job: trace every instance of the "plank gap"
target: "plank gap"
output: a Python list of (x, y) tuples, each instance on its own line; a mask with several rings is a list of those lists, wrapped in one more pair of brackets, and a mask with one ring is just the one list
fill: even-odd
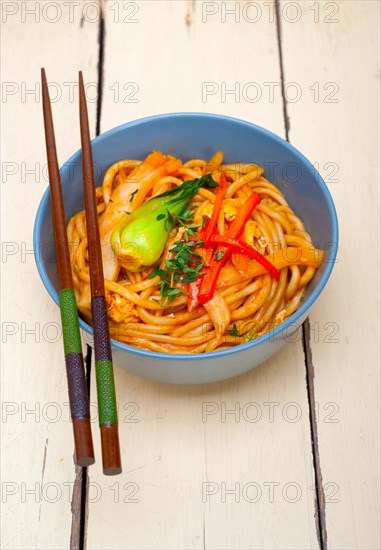
[(100, 0), (101, 11), (101, 15), (99, 24), (98, 45), (98, 93), (97, 98), (96, 121), (96, 136), (100, 135), (101, 112), (102, 108), (103, 92), (104, 63), (105, 53), (105, 34), (106, 36), (105, 22), (103, 4), (102, 0)]
[(310, 343), (310, 325), (308, 317), (303, 324), (303, 346), (305, 358), (307, 392), (309, 408), (309, 415), (311, 435), (313, 461), (315, 480), (315, 493), (316, 525), (318, 534), (320, 549), (327, 550), (327, 536), (326, 521), (325, 498), (321, 468), (318, 441), (318, 436), (316, 412), (315, 392), (314, 383), (314, 368)]
[[(81, 484), (81, 498), (80, 521), (80, 535), (79, 546), (80, 550), (86, 549), (86, 536), (88, 513), (88, 483), (89, 481), (88, 468), (83, 466), (81, 474), (82, 475)], [(92, 348), (87, 344), (87, 350), (85, 362), (86, 376), (86, 381), (89, 398), (90, 399), (91, 370), (92, 356)]]
[(85, 546), (86, 530), (86, 520), (87, 508), (86, 504), (87, 500), (88, 476), (87, 471), (87, 467), (83, 467), (81, 470), (81, 493), (80, 500), (81, 498), (80, 507), (80, 521), (79, 540), (79, 544), (78, 546), (79, 550), (84, 550)]
[[(327, 550), (327, 535), (326, 522), (325, 499), (321, 469), (318, 442), (318, 435), (316, 413), (315, 391), (314, 386), (314, 368), (310, 343), (310, 328), (309, 319), (307, 318), (302, 327), (303, 331), (303, 348), (306, 371), (306, 380), (311, 440), (313, 463), (315, 482), (315, 512), (316, 528), (319, 547), (323, 550)], [(285, 75), (282, 42), (281, 15), (280, 8), (280, 0), (275, 0), (276, 24), (281, 86), (285, 135), (287, 141), (290, 142), (289, 136), (290, 130), (290, 119), (288, 113), (288, 106), (285, 91)]]
[[(73, 487), (73, 491), (71, 503), (72, 520), (70, 538), (70, 550), (82, 550), (83, 546), (81, 544), (82, 532), (83, 528), (82, 523), (82, 489), (83, 469), (75, 465), (75, 478)], [(75, 462), (75, 454), (73, 458)]]
[(275, 0), (276, 22), (277, 41), (278, 45), (278, 51), (280, 70), (281, 89), (283, 108), (283, 113), (285, 133), (286, 140), (289, 141), (290, 121), (288, 114), (286, 94), (285, 93), (285, 84), (283, 56), (282, 44), (281, 27), (281, 23), (280, 4), (279, 0)]

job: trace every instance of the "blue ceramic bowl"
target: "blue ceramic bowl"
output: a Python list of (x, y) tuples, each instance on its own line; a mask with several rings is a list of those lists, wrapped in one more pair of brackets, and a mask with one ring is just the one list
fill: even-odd
[[(224, 162), (254, 162), (264, 167), (266, 176), (283, 191), (290, 205), (306, 224), (316, 246), (326, 250), (325, 260), (310, 284), (304, 301), (299, 309), (281, 325), (267, 334), (253, 341), (225, 350), (212, 353), (191, 355), (179, 354), (170, 355), (142, 350), (112, 340), (114, 363), (132, 373), (158, 381), (189, 384), (206, 383), (225, 379), (238, 375), (255, 367), (280, 350), (283, 345), (298, 338), (296, 332), (307, 316), (309, 310), (325, 286), (334, 265), (338, 241), (338, 227), (335, 209), (331, 196), (323, 180), (309, 161), (290, 144), (265, 129), (240, 120), (219, 115), (191, 113), (177, 113), (150, 117), (125, 124), (109, 131), (93, 140), (92, 144), (96, 181), (99, 186), (108, 167), (116, 161), (125, 158), (143, 158), (155, 148), (186, 160), (193, 158), (210, 158), (218, 149), (225, 153)], [(47, 189), (38, 208), (34, 229), (34, 245), (38, 270), (45, 286), (54, 301), (58, 304), (58, 282), (52, 244), (54, 241), (51, 214), (49, 189)], [(77, 152), (62, 166), (61, 173), (64, 200), (67, 219), (79, 210), (84, 209), (81, 166), (81, 153)], [(80, 323), (86, 341), (92, 342), (92, 328), (81, 319)]]

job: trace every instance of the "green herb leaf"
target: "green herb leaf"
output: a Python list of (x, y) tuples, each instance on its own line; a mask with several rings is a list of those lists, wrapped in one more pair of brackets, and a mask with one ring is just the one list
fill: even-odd
[(159, 265), (153, 269), (149, 277), (152, 278), (156, 275), (160, 275), (160, 293), (166, 308), (175, 297), (182, 294), (182, 290), (173, 286), (179, 282), (185, 284), (193, 282), (199, 277), (203, 275), (202, 269), (204, 264), (200, 255), (194, 250), (203, 243), (200, 240), (196, 241), (176, 240), (170, 250), (174, 258), (164, 260), (165, 269), (160, 269)]
[(218, 186), (218, 184), (213, 178), (211, 174), (208, 174), (204, 176), (203, 175), (201, 179), (203, 180), (203, 187), (214, 188)]
[(160, 276), (164, 273), (162, 269), (161, 270), (159, 265), (156, 265), (149, 275), (148, 278), (149, 279), (153, 279), (156, 275), (160, 275)]
[(135, 196), (138, 191), (139, 190), (135, 190), (131, 195), (129, 200), (130, 204), (134, 199)]
[(227, 330), (227, 333), (231, 335), (232, 336), (239, 336), (239, 332), (237, 327), (235, 323), (233, 324), (233, 328), (229, 330)]
[(224, 257), (225, 253), (226, 252), (221, 250), (217, 252), (215, 258), (216, 256), (216, 260), (219, 261)]

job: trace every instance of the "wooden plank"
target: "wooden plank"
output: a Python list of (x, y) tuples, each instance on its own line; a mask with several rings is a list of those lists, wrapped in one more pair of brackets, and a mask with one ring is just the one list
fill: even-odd
[[(326, 520), (329, 548), (380, 548), (379, 513), (380, 462), (379, 447), (380, 432), (379, 327), (379, 151), (380, 142), (379, 127), (379, 26), (380, 6), (378, 2), (299, 2), (293, 12), (283, 13), (282, 24), (285, 82), (295, 82), (302, 94), (298, 101), (287, 103), (290, 122), (290, 140), (318, 165), (332, 193), (338, 212), (340, 231), (338, 260), (327, 288), (312, 311), (310, 318), (310, 343), (315, 374), (315, 395), (318, 406), (318, 441), (326, 505)], [(292, 24), (287, 18), (299, 18)], [(286, 1), (280, 6), (285, 9)]]
[[(314, 515), (314, 483), (303, 349), (300, 341), (286, 346), (276, 357), (254, 371), (228, 382), (196, 387), (170, 386), (146, 381), (116, 368), (116, 379), (120, 418), (120, 434), (124, 471), (120, 478), (103, 478), (99, 462), (90, 472), (88, 548), (318, 548)], [(284, 131), (275, 20), (263, 15), (257, 23), (251, 24), (243, 19), (242, 10), (247, 3), (238, 3), (238, 14), (224, 18), (220, 10), (206, 18), (204, 2), (155, 2), (137, 2), (136, 23), (116, 23), (114, 11), (106, 3), (104, 100), (102, 110), (101, 131), (142, 116), (169, 111), (204, 111), (224, 113), (258, 123), (282, 135)], [(243, 87), (250, 82), (259, 83), (262, 98), (253, 104), (243, 94)], [(210, 83), (214, 95), (202, 95), (203, 83)], [(264, 83), (278, 83), (273, 99)], [(120, 16), (128, 14), (124, 9), (129, 3), (119, 1)], [(225, 93), (235, 87), (237, 95)], [(212, 3), (219, 10), (219, 3)]]
[[(67, 389), (58, 309), (45, 291), (35, 268), (32, 250), (32, 235), (35, 213), (44, 190), (48, 186), (40, 88), (40, 67), (45, 66), (51, 89), (59, 159), (63, 162), (79, 147), (78, 100), (73, 86), (77, 81), (77, 69), (82, 68), (88, 80), (97, 83), (97, 44), (98, 24), (89, 21), (94, 15), (89, 11), (83, 13), (84, 3), (78, 4), (73, 13), (65, 3), (2, 2), (2, 74), (3, 86), (2, 107), (3, 137), (1, 141), (3, 178), (2, 185), (2, 375), (2, 548), (60, 549), (70, 547), (78, 547), (76, 532), (71, 536), (72, 525), (78, 525), (80, 502), (74, 498), (72, 515), (71, 506), (75, 479), (73, 435), (69, 417)], [(95, 130), (95, 104), (91, 103), (91, 118)]]

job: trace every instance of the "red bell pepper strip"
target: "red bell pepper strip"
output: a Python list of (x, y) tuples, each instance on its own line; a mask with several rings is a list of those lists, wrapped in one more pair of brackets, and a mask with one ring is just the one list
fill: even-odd
[[(207, 269), (205, 274), (202, 279), (201, 285), (198, 296), (199, 303), (203, 304), (210, 300), (214, 294), (218, 278), (222, 268), (230, 256), (230, 250), (225, 246), (219, 246), (215, 252), (210, 264)], [(237, 214), (235, 218), (229, 227), (225, 237), (230, 237), (234, 239), (238, 239), (244, 231), (245, 224), (249, 219), (253, 211), (260, 202), (261, 198), (257, 193), (253, 192), (246, 200)]]
[(220, 180), (220, 187), (217, 193), (215, 200), (211, 218), (209, 218), (204, 228), (200, 230), (198, 238), (202, 240), (209, 240), (212, 235), (216, 233), (217, 229), (217, 224), (220, 212), (223, 205), (223, 202), (227, 187), (226, 176), (224, 172), (222, 172)]
[[(198, 231), (197, 239), (204, 241), (210, 239), (217, 231), (217, 225), (220, 212), (223, 205), (223, 202), (227, 187), (226, 176), (224, 172), (222, 172), (220, 180), (220, 187), (216, 195), (212, 215), (208, 220), (205, 226)], [(202, 277), (200, 277), (188, 285), (188, 311), (191, 311), (197, 307), (198, 303), (198, 296), (201, 285)]]
[(239, 253), (250, 256), (252, 258), (265, 268), (276, 280), (279, 280), (279, 270), (264, 256), (253, 247), (242, 241), (237, 240), (232, 238), (228, 236), (223, 236), (215, 235), (217, 236), (212, 236), (210, 240), (204, 242), (204, 246), (215, 246), (216, 244), (221, 245), (231, 250), (237, 250)]
[[(201, 305), (207, 302), (213, 297), (215, 290), (218, 278), (222, 268), (228, 259), (230, 254), (227, 248), (219, 246), (216, 252), (212, 258), (211, 262), (208, 267), (205, 274), (201, 279), (201, 283), (200, 288), (198, 295), (198, 301)], [(224, 252), (223, 256), (217, 261), (216, 254), (218, 253), (222, 254)]]
[(253, 192), (246, 200), (241, 207), (232, 223), (230, 225), (227, 232), (227, 236), (232, 237), (238, 239), (242, 234), (244, 230), (245, 226), (247, 222), (250, 218), (251, 214), (256, 207), (261, 201), (261, 197), (257, 193)]

